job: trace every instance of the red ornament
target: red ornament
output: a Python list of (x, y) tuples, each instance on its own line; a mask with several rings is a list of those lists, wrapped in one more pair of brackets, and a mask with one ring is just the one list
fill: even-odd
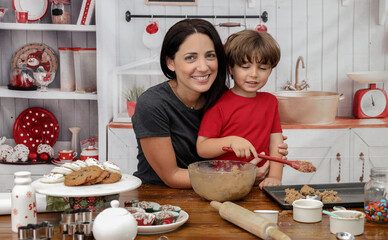
[(258, 24), (255, 29), (255, 30), (260, 31), (268, 32), (267, 31), (267, 27), (263, 24)]
[(38, 156), (38, 154), (34, 152), (30, 152), (28, 156), (28, 159), (36, 159)]
[(49, 159), (49, 155), (46, 153), (42, 153), (42, 155), (41, 153), (39, 157), (40, 159), (45, 161)]
[(158, 26), (157, 22), (153, 22), (147, 26), (146, 29), (147, 33), (152, 34), (156, 34), (154, 33), (158, 32)]

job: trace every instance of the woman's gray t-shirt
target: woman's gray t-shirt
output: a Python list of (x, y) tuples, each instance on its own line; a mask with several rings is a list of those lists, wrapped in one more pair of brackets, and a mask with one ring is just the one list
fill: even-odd
[(163, 181), (161, 180), (149, 164), (145, 157), (138, 139), (150, 137), (170, 137), (175, 153), (178, 167), (187, 169), (188, 164), (202, 160), (198, 155), (196, 149), (196, 144), (197, 136), (202, 116), (201, 110), (192, 109), (184, 105), (174, 94), (168, 82), (164, 82), (150, 88), (141, 95), (138, 99), (132, 121), (138, 144), (138, 170), (133, 174), (141, 179), (143, 184), (151, 184), (164, 185)]

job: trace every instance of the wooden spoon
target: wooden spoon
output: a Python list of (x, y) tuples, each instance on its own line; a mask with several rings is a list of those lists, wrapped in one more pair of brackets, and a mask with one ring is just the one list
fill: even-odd
[[(297, 170), (301, 172), (315, 172), (316, 170), (316, 168), (311, 162), (307, 161), (300, 161), (298, 160), (294, 161), (286, 160), (278, 158), (260, 154), (258, 154), (258, 156), (259, 158), (268, 160), (278, 162), (285, 164), (286, 164)], [(232, 148), (230, 147), (223, 147), (222, 150), (229, 152), (234, 152)]]

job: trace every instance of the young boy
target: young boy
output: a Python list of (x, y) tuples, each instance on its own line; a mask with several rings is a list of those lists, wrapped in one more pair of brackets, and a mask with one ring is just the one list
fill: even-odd
[[(280, 48), (276, 42), (269, 33), (250, 30), (244, 30), (229, 36), (225, 45), (225, 49), (228, 65), (228, 70), (234, 82), (234, 87), (223, 94), (216, 104), (206, 112), (202, 120), (197, 141), (197, 150), (199, 155), (204, 158), (232, 160), (241, 160), (241, 158), (257, 158), (257, 152), (276, 157), (282, 157), (278, 151), (278, 144), (283, 142), (282, 132), (278, 110), (278, 101), (274, 95), (264, 92), (258, 92), (267, 82), (273, 68), (277, 66), (280, 59)], [(260, 184), (260, 189), (264, 186), (281, 185), (283, 164), (271, 161), (268, 175)], [(225, 146), (232, 148), (234, 152), (227, 152), (221, 149)]]

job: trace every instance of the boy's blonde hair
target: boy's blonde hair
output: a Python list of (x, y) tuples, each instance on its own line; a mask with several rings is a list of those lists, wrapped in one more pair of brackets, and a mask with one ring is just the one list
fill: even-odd
[[(267, 64), (271, 66), (271, 68), (275, 68), (280, 60), (280, 48), (277, 42), (271, 35), (266, 32), (259, 31), (253, 30), (243, 30), (229, 36), (224, 46), (228, 64), (231, 68), (236, 64), (240, 66), (248, 62), (252, 63), (252, 61), (263, 64)], [(261, 59), (256, 59), (259, 57)]]

